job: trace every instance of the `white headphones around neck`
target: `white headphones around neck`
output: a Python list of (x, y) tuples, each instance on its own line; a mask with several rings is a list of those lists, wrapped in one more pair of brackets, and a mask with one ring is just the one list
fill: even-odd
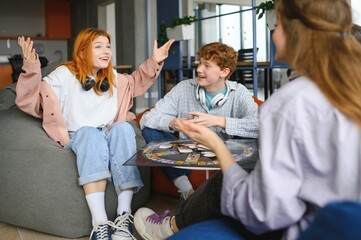
[[(219, 93), (215, 96), (213, 98), (210, 103), (212, 108), (217, 106), (221, 106), (225, 103), (228, 98), (230, 91), (230, 87), (228, 81), (226, 81), (226, 87), (227, 89), (226, 94)], [(199, 85), (197, 85), (196, 92), (196, 99), (199, 100), (202, 105), (205, 105), (206, 103), (206, 97), (204, 88)]]

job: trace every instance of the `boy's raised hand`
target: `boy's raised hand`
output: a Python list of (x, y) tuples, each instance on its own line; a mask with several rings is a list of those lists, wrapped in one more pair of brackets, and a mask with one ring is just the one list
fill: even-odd
[(159, 48), (157, 46), (157, 42), (158, 41), (154, 40), (153, 54), (157, 62), (160, 63), (165, 59), (168, 57), (168, 53), (171, 46), (175, 40), (173, 39), (169, 39), (164, 45)]
[(195, 112), (188, 112), (187, 114), (192, 118), (191, 122), (208, 127), (217, 126), (223, 128), (227, 127), (226, 126), (226, 122), (225, 117), (221, 116), (218, 116), (200, 112), (193, 111)]

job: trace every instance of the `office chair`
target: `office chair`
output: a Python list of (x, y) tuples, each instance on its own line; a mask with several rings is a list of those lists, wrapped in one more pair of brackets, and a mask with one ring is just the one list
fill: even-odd
[[(14, 55), (13, 57), (9, 58), (8, 57), (10, 65), (11, 63), (12, 69), (12, 78), (14, 83), (18, 81), (19, 75), (23, 72), (25, 72), (22, 69), (23, 63), (23, 59), (21, 55)], [(39, 56), (39, 59), (41, 64), (41, 68), (43, 68), (48, 65), (48, 61), (46, 57)]]
[(9, 58), (8, 58), (12, 68), (12, 78), (14, 83), (17, 82), (19, 75), (23, 72), (22, 67), (23, 63), (23, 59), (21, 55), (14, 55), (13, 57)]

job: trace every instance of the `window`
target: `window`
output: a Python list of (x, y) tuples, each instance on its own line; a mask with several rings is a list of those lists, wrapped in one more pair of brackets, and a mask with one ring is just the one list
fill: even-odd
[[(246, 6), (211, 3), (202, 3), (194, 2), (195, 15), (197, 19), (202, 19), (202, 21), (196, 22), (197, 26), (196, 27), (195, 52), (203, 45), (212, 42), (218, 41), (231, 46), (237, 51), (243, 48), (253, 48), (253, 34), (252, 13), (251, 6)], [(256, 21), (256, 35), (258, 52), (257, 57), (258, 61), (266, 61), (268, 56), (267, 51), (267, 34), (265, 21), (265, 17)]]
[(361, 25), (361, 1), (359, 0), (351, 0), (351, 6), (353, 10), (353, 22), (359, 25)]

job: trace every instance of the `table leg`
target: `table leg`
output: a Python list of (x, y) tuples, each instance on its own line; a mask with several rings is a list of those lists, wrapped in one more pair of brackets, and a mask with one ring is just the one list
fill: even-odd
[(269, 92), (268, 88), (269, 74), (270, 69), (269, 71), (269, 69), (264, 69), (264, 99), (265, 101), (268, 97), (268, 90)]
[(272, 71), (272, 67), (270, 70), (269, 77), (269, 81), (270, 95), (274, 94), (273, 93), (273, 78), (272, 74), (273, 76)]

